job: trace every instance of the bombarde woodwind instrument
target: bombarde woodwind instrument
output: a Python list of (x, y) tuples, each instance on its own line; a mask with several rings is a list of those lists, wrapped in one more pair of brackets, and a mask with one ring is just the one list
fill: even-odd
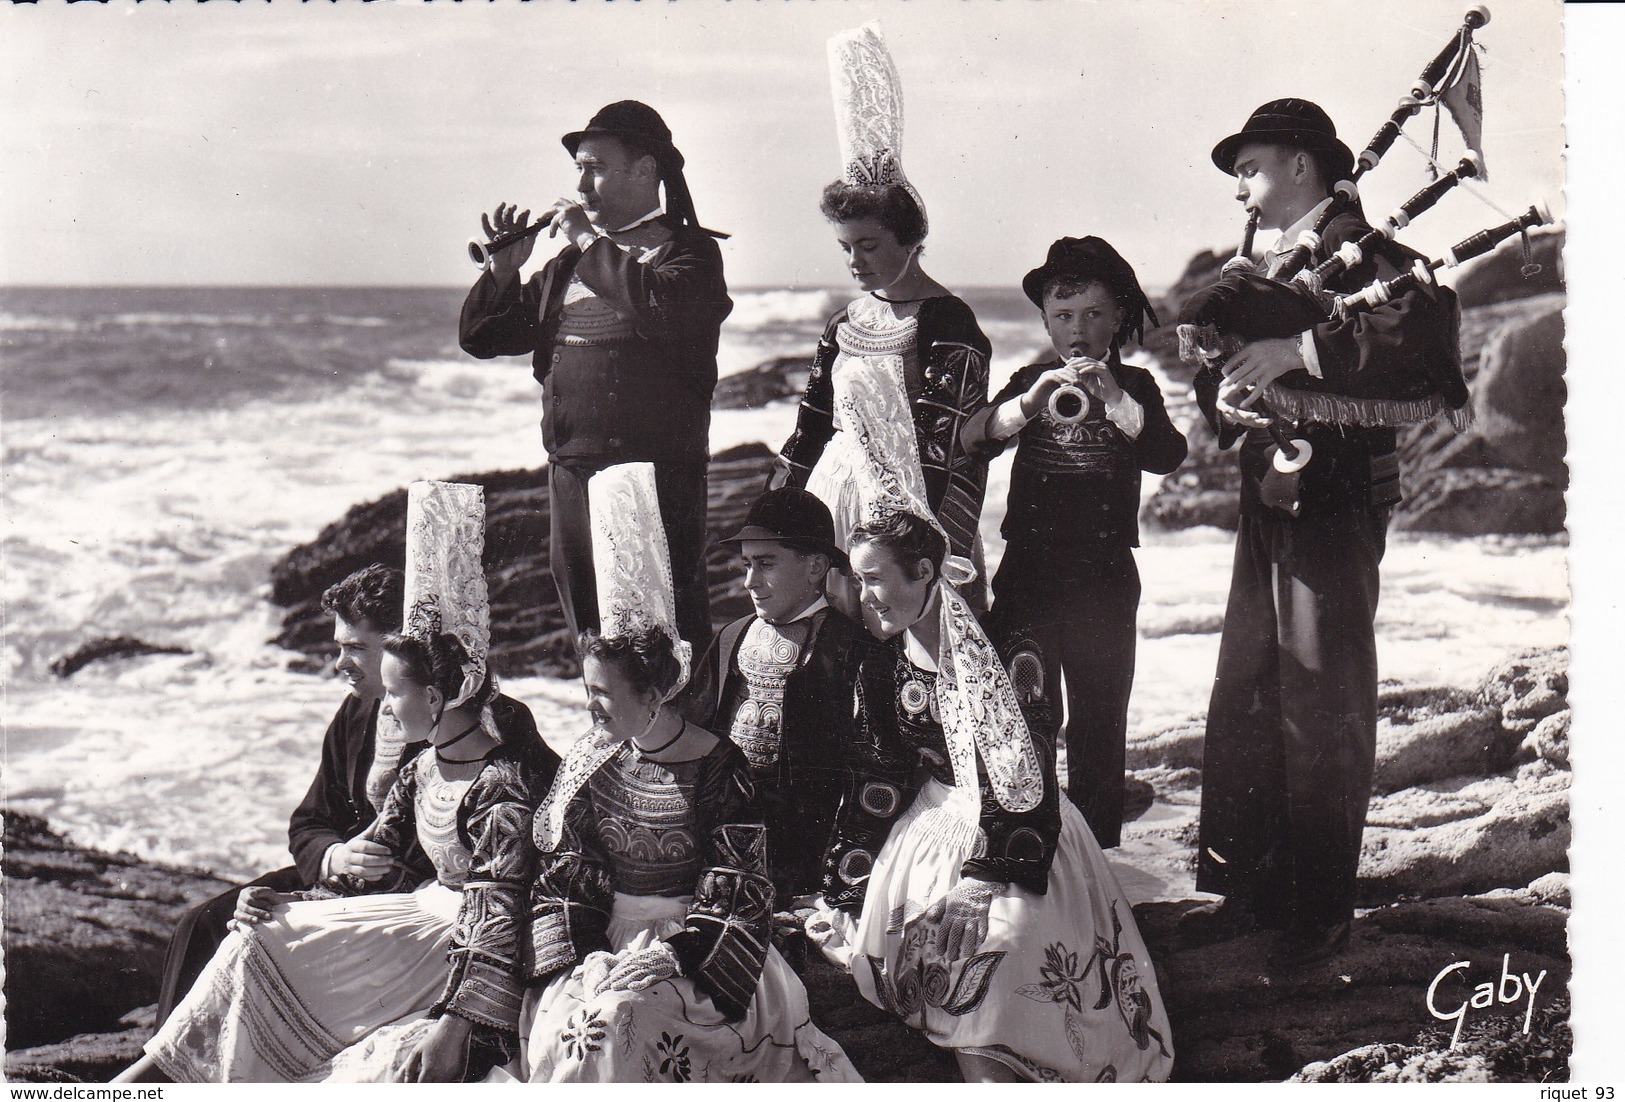
[(1063, 384), (1050, 394), (1047, 407), (1051, 419), (1060, 425), (1069, 425), (1081, 422), (1088, 416), (1091, 406), (1091, 397), (1081, 386), (1073, 384)]
[(494, 236), (488, 242), (470, 238), (468, 245), (468, 255), (475, 266), (485, 267), (493, 255), (521, 241), (534, 236), (551, 225), (557, 213), (557, 210), (550, 210), (539, 217), (537, 221), (527, 226)]

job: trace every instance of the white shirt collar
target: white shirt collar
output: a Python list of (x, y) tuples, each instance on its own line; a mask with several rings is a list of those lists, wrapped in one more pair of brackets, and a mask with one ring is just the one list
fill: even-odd
[(660, 207), (656, 206), (646, 214), (625, 225), (608, 232), (616, 234), (628, 232), (642, 225), (660, 218), (664, 212)]
[(824, 609), (829, 607), (827, 599), (824, 595), (820, 594), (814, 601), (798, 614), (788, 620), (772, 625), (778, 627), (784, 627), (808, 619)]
[(1295, 247), (1302, 233), (1313, 228), (1320, 216), (1333, 203), (1333, 197), (1329, 196), (1314, 207), (1293, 224), (1281, 233), (1271, 251), (1276, 254), (1283, 253)]

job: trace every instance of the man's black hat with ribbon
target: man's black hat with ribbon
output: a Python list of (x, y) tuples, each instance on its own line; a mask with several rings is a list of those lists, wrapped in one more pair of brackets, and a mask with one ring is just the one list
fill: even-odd
[(1063, 237), (1052, 244), (1043, 265), (1029, 272), (1022, 280), (1022, 287), (1028, 298), (1042, 310), (1045, 287), (1053, 280), (1059, 278), (1080, 282), (1099, 281), (1110, 290), (1124, 310), (1124, 320), (1114, 336), (1114, 347), (1122, 344), (1131, 336), (1140, 341), (1147, 323), (1154, 329), (1160, 324), (1130, 265), (1111, 245), (1099, 237), (1089, 236), (1082, 238)]
[(1309, 100), (1297, 98), (1283, 98), (1266, 103), (1254, 111), (1241, 131), (1222, 139), (1212, 150), (1212, 161), (1223, 172), (1233, 175), (1236, 157), (1241, 147), (1250, 142), (1288, 146), (1306, 150), (1320, 157), (1329, 184), (1348, 179), (1352, 173), (1355, 161), (1353, 153), (1336, 135), (1335, 125), (1323, 109)]
[(666, 193), (667, 214), (682, 224), (692, 226), (713, 237), (728, 238), (728, 234), (708, 229), (699, 224), (692, 199), (683, 173), (684, 157), (672, 142), (672, 132), (653, 108), (637, 100), (623, 100), (605, 106), (594, 115), (584, 129), (566, 134), (561, 141), (573, 158), (583, 138), (596, 135), (610, 136), (625, 142), (638, 154), (648, 154), (655, 158)]
[(748, 540), (775, 541), (807, 553), (821, 553), (829, 556), (832, 564), (843, 570), (848, 568), (848, 556), (835, 544), (833, 518), (825, 502), (802, 488), (782, 487), (765, 493), (752, 504), (742, 529), (721, 543), (736, 543)]

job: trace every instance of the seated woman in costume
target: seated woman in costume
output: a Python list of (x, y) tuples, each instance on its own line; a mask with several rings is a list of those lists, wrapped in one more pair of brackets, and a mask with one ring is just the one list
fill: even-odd
[(857, 1076), (841, 1049), (811, 1023), (804, 986), (769, 941), (774, 892), (767, 868), (766, 838), (747, 761), (735, 744), (687, 722), (670, 702), (687, 678), (688, 648), (676, 638), (660, 526), (654, 523), (654, 479), (649, 464), (630, 464), (595, 474), (590, 488), (601, 616), (606, 633), (582, 636), (583, 672), (594, 729), (573, 747), (533, 825), (540, 867), (532, 890), (523, 1030), (525, 1074), (532, 1081), (852, 1081)]
[[(850, 275), (865, 294), (831, 318), (819, 343), (793, 432), (783, 447), (768, 485), (805, 487), (827, 503), (835, 520), (837, 546), (843, 548), (860, 515), (853, 476), (858, 438), (892, 427), (876, 421), (872, 391), (894, 391), (913, 431), (906, 443), (924, 474), (927, 502), (950, 539), (950, 572), (978, 610), (986, 607), (978, 527), (985, 489), (986, 463), (969, 455), (958, 440), (965, 421), (987, 403), (990, 345), (968, 305), (923, 271), (920, 260), (929, 226), (923, 204), (901, 168), (901, 96), (890, 57), (873, 24), (831, 40), (838, 116), (841, 126), (843, 177), (825, 187), (820, 206), (846, 259)], [(842, 576), (831, 574), (830, 602), (854, 619), (860, 614), (853, 587)], [(876, 100), (899, 104), (895, 118), (854, 118)], [(870, 148), (887, 126), (897, 131), (878, 148)], [(877, 93), (864, 87), (876, 81), (892, 86)]]
[(454, 634), (385, 636), (381, 672), (385, 690), (383, 709), (400, 722), (408, 740), (432, 744), (403, 767), (369, 835), (400, 861), (398, 875), (372, 884), (345, 876), (312, 891), (260, 898), (260, 907), (241, 922), (128, 1076), (151, 1064), (178, 1082), (295, 1081), (371, 1078), (366, 1069), (334, 1064), (334, 1057), (385, 1024), (404, 1018), (425, 1020), (395, 1067), (406, 1078), (440, 1082), (476, 1079), (517, 1052), (517, 1025), (522, 989), (519, 960), (524, 898), (536, 861), (529, 837), (530, 814), (558, 762), (541, 744), (509, 745), (481, 717), (496, 688), (488, 673), (475, 695), (451, 706), (464, 680), (468, 654)]
[(935, 525), (908, 511), (880, 511), (855, 529), (849, 554), (866, 611), (887, 645), (865, 655), (857, 682), (862, 731), (851, 748), (849, 781), (825, 868), (825, 910), (808, 925), (829, 956), (846, 962), (865, 997), (953, 1051), (967, 1080), (1087, 1081), (1167, 1079), (1173, 1061), (1169, 1030), (1149, 958), (1128, 905), (1090, 831), (1071, 802), (1057, 798), (1051, 717), (1036, 654), (1016, 641), (1009, 656), (1024, 690), (1019, 699), (1001, 660), (961, 597), (941, 579), (947, 543)]

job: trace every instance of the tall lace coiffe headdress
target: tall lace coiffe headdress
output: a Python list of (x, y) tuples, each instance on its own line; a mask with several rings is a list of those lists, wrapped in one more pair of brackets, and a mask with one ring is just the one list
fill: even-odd
[[(660, 514), (652, 463), (613, 465), (592, 476), (587, 484), (601, 634), (609, 639), (655, 628), (671, 638), (681, 667), (678, 679), (665, 696), (668, 701), (688, 682), (692, 660), (691, 645), (678, 636), (668, 546)], [(597, 726), (573, 743), (533, 821), (533, 841), (544, 854), (558, 844), (567, 808), (583, 784), (626, 741)]]
[(902, 92), (898, 72), (883, 40), (879, 23), (874, 21), (830, 38), (828, 51), (843, 182), (856, 186), (895, 185), (904, 188), (920, 209), (922, 225), (927, 225), (924, 202), (905, 176), (901, 161), (904, 117)]
[(632, 463), (610, 466), (589, 478), (588, 494), (601, 632), (606, 637), (623, 636), (656, 627), (671, 639), (681, 667), (679, 678), (666, 695), (669, 700), (686, 684), (691, 670), (692, 647), (678, 635), (668, 547), (659, 509), (653, 464)]
[(459, 692), (445, 704), (448, 710), (464, 704), (480, 690), (486, 677), (490, 635), (489, 599), (482, 561), (485, 521), (484, 489), (477, 485), (430, 481), (412, 482), (408, 491), (405, 585), (405, 634), (424, 638), (440, 632), (456, 635), (468, 655)]

